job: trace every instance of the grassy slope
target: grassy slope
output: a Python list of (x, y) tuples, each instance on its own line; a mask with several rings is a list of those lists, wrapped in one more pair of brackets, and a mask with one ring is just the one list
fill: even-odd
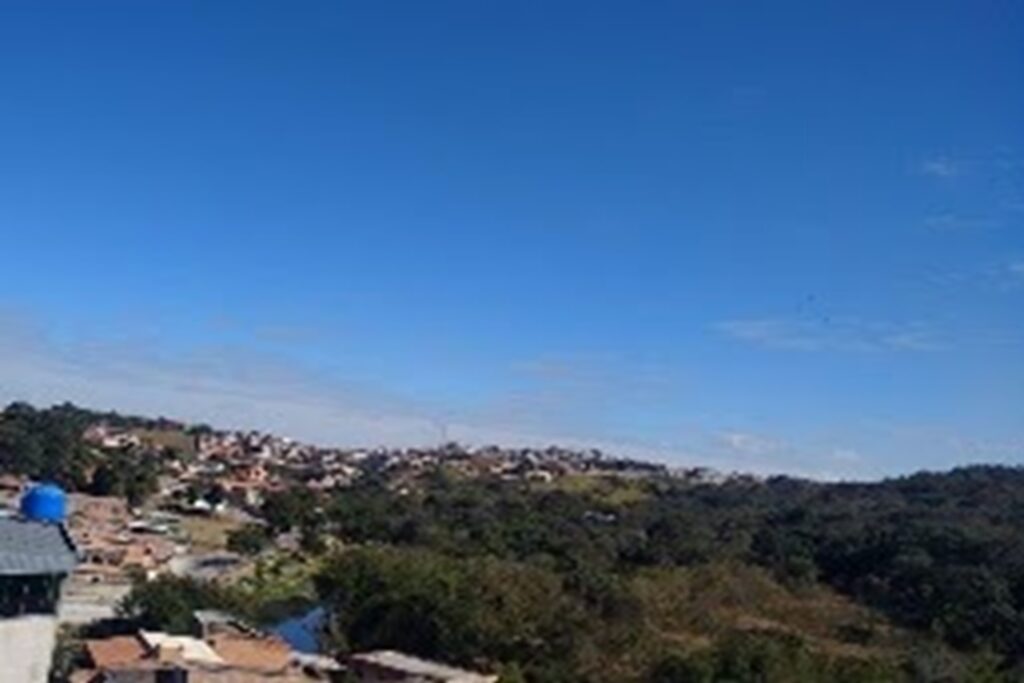
[[(829, 659), (899, 662), (909, 657), (920, 637), (893, 626), (881, 615), (855, 603), (825, 586), (817, 585), (794, 591), (779, 584), (766, 572), (758, 568), (734, 563), (721, 563), (688, 568), (644, 570), (632, 578), (630, 586), (644, 616), (643, 632), (606, 630), (597, 637), (587, 666), (597, 681), (636, 680), (644, 670), (668, 652), (692, 653), (709, 647), (732, 632), (754, 632), (797, 637), (808, 649)], [(946, 648), (936, 645), (951, 658), (958, 657)]]

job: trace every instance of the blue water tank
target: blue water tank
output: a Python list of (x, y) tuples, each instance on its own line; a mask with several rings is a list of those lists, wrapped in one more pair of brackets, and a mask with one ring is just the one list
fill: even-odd
[(27, 519), (44, 522), (59, 523), (65, 521), (67, 503), (66, 495), (62, 489), (52, 484), (40, 484), (29, 489), (21, 499), (20, 508), (21, 514)]

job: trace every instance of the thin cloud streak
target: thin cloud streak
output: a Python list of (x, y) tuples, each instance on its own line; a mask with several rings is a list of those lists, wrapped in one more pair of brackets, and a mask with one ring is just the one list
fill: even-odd
[(924, 223), (927, 228), (936, 232), (978, 231), (999, 228), (1001, 224), (997, 220), (964, 216), (952, 213), (944, 213), (931, 216), (925, 219)]
[(818, 321), (799, 320), (771, 317), (726, 320), (713, 324), (713, 330), (727, 338), (767, 349), (809, 352), (923, 352), (944, 350), (949, 347), (930, 328), (921, 324), (893, 324), (865, 321), (854, 318), (840, 318)]
[[(412, 401), (386, 389), (329, 378), (283, 359), (234, 348), (207, 349), (182, 355), (160, 354), (143, 345), (59, 342), (36, 326), (0, 314), (0, 401), (27, 400), (40, 406), (68, 400), (90, 407), (209, 423), (220, 427), (264, 430), (320, 444), (355, 447), (436, 445), (443, 437), (472, 445), (495, 443), (511, 446), (598, 448), (608, 453), (687, 467), (706, 466), (725, 471), (806, 476), (819, 479), (863, 479), (901, 472), (901, 460), (890, 457), (894, 452), (927, 453), (934, 462), (945, 452), (943, 463), (962, 463), (964, 459), (991, 460), (992, 453), (1008, 460), (1023, 458), (1018, 439), (997, 440), (972, 434), (916, 437), (886, 447), (887, 438), (866, 446), (858, 433), (817, 436), (807, 431), (769, 434), (745, 427), (744, 420), (731, 420), (727, 428), (713, 415), (696, 422), (682, 415), (658, 437), (615, 430), (614, 423), (621, 410), (657, 404), (678, 388), (663, 378), (665, 369), (652, 364), (634, 375), (623, 361), (594, 356), (550, 358), (522, 364), (522, 372), (530, 379), (516, 391), (493, 396), (493, 404), (480, 411), (445, 411), (438, 406)], [(798, 348), (819, 348), (806, 339), (797, 341)], [(888, 345), (909, 346), (916, 340), (890, 341)]]
[(949, 179), (959, 176), (963, 170), (963, 165), (947, 157), (941, 156), (923, 161), (919, 167), (919, 172), (925, 175), (945, 179)]
[[(593, 416), (614, 413), (616, 386), (624, 392), (621, 402), (660, 394), (661, 375), (651, 368), (636, 379), (589, 356), (585, 361), (561, 358), (525, 363), (521, 371), (532, 379), (522, 393), (510, 392), (492, 398), (495, 404), (482, 411), (451, 411), (437, 405), (410, 400), (385, 388), (331, 378), (279, 355), (259, 353), (237, 346), (207, 347), (180, 354), (160, 353), (142, 343), (113, 343), (103, 340), (59, 342), (30, 320), (0, 313), (0, 401), (25, 400), (43, 406), (68, 400), (89, 407), (208, 423), (225, 428), (265, 430), (319, 444), (352, 447), (409, 447), (434, 445), (447, 438), (473, 445), (549, 446), (553, 444), (581, 448), (599, 448), (607, 452), (679, 464), (681, 455), (640, 439), (610, 437), (594, 426)], [(585, 396), (605, 396), (594, 405)]]
[(85, 405), (220, 424), (227, 427), (260, 428), (315, 441), (353, 445), (412, 445), (434, 440), (435, 430), (427, 408), (375, 388), (333, 380), (283, 359), (232, 347), (203, 349), (180, 355), (161, 354), (128, 344), (113, 345), (102, 341), (59, 343), (32, 326), (7, 317), (0, 319), (0, 400), (26, 399), (41, 405), (68, 400)]

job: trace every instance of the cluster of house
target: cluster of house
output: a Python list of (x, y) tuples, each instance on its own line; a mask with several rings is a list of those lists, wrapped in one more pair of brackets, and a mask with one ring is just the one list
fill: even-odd
[(136, 431), (113, 428), (103, 422), (88, 426), (82, 435), (82, 439), (86, 442), (106, 449), (113, 450), (141, 447), (145, 442)]
[(217, 506), (231, 505), (244, 510), (252, 510), (259, 507), (268, 493), (286, 488), (286, 483), (299, 481), (314, 489), (338, 488), (351, 482), (359, 473), (357, 467), (343, 459), (339, 450), (321, 449), (284, 438), (258, 432), (223, 432), (205, 431), (194, 436), (194, 457), (171, 466), (174, 478), (164, 490), (165, 495), (180, 497), (185, 492), (215, 485), (220, 495), (215, 502), (192, 498), (188, 502), (189, 509), (196, 512), (217, 511)]
[[(369, 472), (385, 476), (396, 488), (442, 466), (468, 477), (489, 477), (546, 481), (569, 475), (608, 474), (630, 477), (666, 474), (664, 466), (611, 458), (595, 450), (581, 451), (552, 447), (543, 449), (486, 447), (471, 448), (452, 443), (434, 448), (357, 450), (319, 448), (265, 433), (204, 430), (191, 432), (176, 423), (168, 423), (163, 440), (190, 444), (190, 452), (165, 461), (160, 496), (166, 502), (174, 502), (183, 512), (205, 514), (231, 509), (244, 516), (246, 511), (256, 513), (268, 493), (299, 483), (312, 489), (338, 489)], [(181, 515), (159, 510), (131, 510), (121, 498), (71, 494), (67, 527), (81, 559), (72, 584), (127, 585), (135, 575), (151, 576), (167, 571), (175, 558), (190, 554), (189, 539), (179, 528)], [(114, 448), (139, 448), (155, 453), (154, 443), (146, 441), (159, 432), (122, 429), (99, 423), (88, 428), (83, 436), (94, 446)], [(0, 475), (0, 509), (15, 507), (27, 480), (23, 478)], [(670, 474), (696, 482), (716, 482), (722, 480), (711, 470), (677, 470)], [(220, 495), (208, 499), (203, 493), (215, 487)]]
[(122, 498), (71, 494), (69, 498), (71, 512), (66, 525), (79, 552), (81, 563), (76, 573), (84, 580), (94, 582), (125, 582), (135, 573), (151, 578), (165, 569), (171, 559), (182, 550), (184, 541), (179, 532), (176, 517), (155, 512), (144, 515), (133, 514)]
[[(75, 552), (75, 564), (66, 581), (62, 581), (60, 621), (64, 623), (79, 624), (112, 617), (118, 603), (130, 590), (132, 581), (136, 577), (151, 578), (171, 570), (175, 559), (187, 556), (190, 550), (187, 535), (180, 530), (178, 516), (157, 511), (144, 512), (130, 509), (122, 498), (75, 493), (66, 495), (66, 517), (62, 519), (61, 532)], [(0, 521), (8, 525), (20, 524), (19, 501), (33, 486), (25, 477), (0, 476)]]
[(389, 650), (351, 654), (340, 661), (330, 657), (301, 653), (293, 650), (279, 638), (253, 631), (226, 616), (214, 612), (196, 613), (202, 628), (194, 635), (177, 635), (141, 630), (133, 634), (90, 640), (84, 643), (86, 655), (82, 667), (70, 674), (69, 683), (161, 683), (166, 680), (180, 683), (305, 683), (312, 681), (354, 681), (365, 683), (496, 683), (498, 676), (478, 673)]
[[(194, 454), (177, 461), (163, 479), (160, 495), (166, 501), (174, 501), (184, 512), (207, 514), (231, 508), (256, 512), (267, 493), (285, 488), (287, 482), (301, 482), (311, 488), (340, 488), (367, 471), (382, 473), (398, 486), (442, 466), (470, 477), (489, 476), (546, 480), (574, 473), (604, 471), (621, 464), (594, 453), (584, 454), (554, 448), (542, 450), (485, 448), (469, 449), (454, 444), (434, 449), (349, 450), (321, 449), (257, 432), (208, 432), (195, 435)], [(180, 531), (180, 515), (158, 510), (132, 510), (121, 497), (70, 494), (67, 528), (82, 560), (71, 585), (90, 584), (127, 585), (135, 575), (154, 576), (167, 570), (174, 559), (189, 554), (188, 536)], [(136, 433), (97, 425), (86, 431), (91, 443), (120, 447), (148, 447)], [(0, 507), (14, 508), (28, 480), (4, 475), (0, 479)], [(208, 490), (215, 485), (221, 494), (217, 500), (198, 495), (187, 496), (187, 492)]]
[[(352, 680), (370, 683), (389, 681), (412, 683), (495, 683), (498, 677), (471, 672), (392, 651), (357, 653), (340, 662), (334, 658), (294, 651), (283, 639), (250, 628), (230, 616), (216, 611), (195, 612), (192, 633), (187, 635), (139, 630), (131, 633), (84, 640), (84, 654), (67, 679), (74, 683), (282, 683)], [(65, 581), (78, 565), (80, 554), (70, 534), (66, 494), (51, 485), (30, 487), (22, 496), (17, 512), (0, 518), (0, 682), (43, 683), (49, 679)], [(104, 518), (120, 512), (97, 504), (85, 507), (93, 514)]]
[[(144, 514), (132, 512), (123, 499), (111, 496), (98, 496), (76, 493), (68, 496), (69, 514), (64, 527), (77, 550), (80, 561), (75, 573), (81, 580), (92, 583), (127, 583), (134, 574), (150, 577), (161, 572), (175, 555), (181, 552), (185, 541), (177, 527), (178, 518), (155, 511)], [(31, 485), (27, 478), (4, 474), (0, 479), (0, 513), (8, 517), (16, 514), (18, 502)]]
[[(84, 623), (107, 615), (135, 575), (153, 576), (169, 570), (178, 557), (187, 560), (188, 571), (199, 577), (209, 564), (219, 572), (224, 558), (190, 556), (188, 536), (180, 530), (181, 515), (157, 510), (131, 510), (121, 498), (59, 493), (60, 515), (27, 515), (24, 503), (33, 490), (23, 478), (0, 475), (0, 533), (0, 681), (46, 681), (57, 621)], [(86, 441), (101, 449), (133, 449), (162, 457), (161, 498), (194, 513), (211, 513), (227, 507), (242, 515), (256, 511), (267, 493), (300, 483), (312, 489), (340, 489), (366, 473), (382, 475), (396, 487), (442, 467), (468, 477), (548, 481), (572, 475), (612, 475), (624, 477), (673, 476), (697, 483), (719, 483), (725, 479), (711, 470), (668, 470), (662, 466), (610, 458), (599, 452), (550, 449), (467, 448), (454, 443), (435, 448), (358, 450), (324, 449), (257, 432), (191, 431), (170, 422), (162, 427), (164, 444), (171, 438), (179, 447), (171, 449), (150, 440), (156, 429), (143, 433), (97, 424), (85, 431)], [(76, 683), (227, 683), (261, 681), (284, 683), (338, 679), (343, 672), (347, 681), (429, 683), (493, 683), (497, 677), (467, 671), (388, 650), (350, 655), (344, 662), (294, 651), (278, 637), (254, 631), (223, 614), (197, 612), (194, 634), (178, 635), (145, 631), (85, 641), (85, 657), (71, 679)], [(68, 618), (66, 608), (83, 584), (105, 591), (98, 601), (87, 595), (80, 619)], [(201, 492), (217, 489), (216, 501)]]
[(638, 477), (668, 474), (666, 466), (624, 459), (612, 458), (595, 449), (581, 451), (553, 446), (542, 448), (509, 448), (494, 446), (471, 447), (456, 443), (449, 443), (438, 447), (397, 449), (381, 449), (350, 454), (362, 468), (384, 473), (398, 479), (441, 468), (470, 477), (495, 477), (507, 480), (524, 480), (551, 481), (561, 477), (614, 475), (624, 477)]
[(203, 611), (195, 613), (195, 629), (192, 635), (172, 634), (142, 630), (130, 634), (85, 640), (84, 645), (85, 656), (81, 664), (70, 676), (71, 683), (157, 683), (163, 680), (217, 683), (232, 683), (236, 681), (271, 681), (283, 683), (329, 679), (343, 669), (336, 661), (330, 658), (294, 652), (282, 639), (252, 630), (227, 615), (212, 611)]
[[(279, 489), (287, 482), (299, 482), (313, 490), (326, 490), (345, 487), (359, 477), (371, 472), (398, 483), (441, 467), (468, 477), (488, 476), (511, 480), (550, 481), (564, 476), (611, 475), (630, 478), (684, 474), (688, 478), (709, 478), (713, 473), (691, 471), (676, 473), (662, 465), (611, 457), (595, 449), (577, 450), (552, 446), (544, 448), (504, 448), (496, 446), (471, 447), (453, 443), (437, 447), (357, 449), (324, 448), (257, 431), (219, 431), (206, 428), (191, 433), (181, 428), (179, 435), (189, 434), (191, 456), (170, 465), (174, 475), (164, 492), (168, 494), (180, 493), (199, 483), (216, 483), (227, 503), (250, 508), (258, 506), (267, 492)], [(124, 447), (134, 444), (146, 445), (135, 430), (115, 428), (101, 423), (88, 428), (85, 438), (95, 445)]]

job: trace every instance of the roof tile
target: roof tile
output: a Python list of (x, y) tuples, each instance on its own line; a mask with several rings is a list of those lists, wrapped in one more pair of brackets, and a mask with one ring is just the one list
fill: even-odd
[(77, 561), (76, 551), (67, 534), (61, 525), (44, 523), (17, 518), (0, 518), (0, 575), (68, 574), (75, 568)]

